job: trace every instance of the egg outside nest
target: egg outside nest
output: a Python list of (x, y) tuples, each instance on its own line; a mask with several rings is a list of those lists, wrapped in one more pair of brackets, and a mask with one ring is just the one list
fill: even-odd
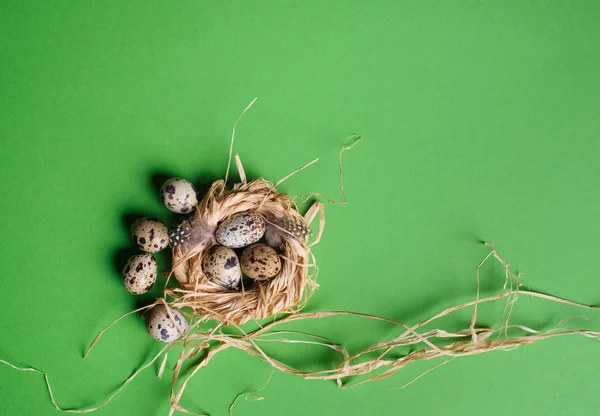
[(156, 260), (150, 253), (142, 253), (130, 257), (122, 271), (123, 283), (127, 291), (133, 294), (138, 295), (146, 293), (152, 288), (156, 281), (158, 272), (158, 265)]
[(191, 182), (182, 178), (171, 178), (162, 185), (160, 192), (162, 200), (166, 208), (175, 213), (182, 214), (190, 213), (198, 203), (197, 191)]
[(162, 304), (158, 304), (151, 308), (144, 316), (146, 328), (148, 332), (155, 340), (166, 343), (174, 342), (182, 338), (188, 330), (188, 323), (185, 317), (178, 309), (170, 307), (168, 308)]
[(169, 243), (168, 230), (167, 226), (159, 220), (151, 217), (145, 217), (137, 220), (133, 223), (130, 229), (130, 234), (133, 241), (139, 249), (149, 253), (159, 252), (167, 247)]

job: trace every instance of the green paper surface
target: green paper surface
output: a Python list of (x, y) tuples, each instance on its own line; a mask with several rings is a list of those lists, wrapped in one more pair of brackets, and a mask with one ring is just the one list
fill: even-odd
[[(235, 146), (249, 175), (276, 181), (318, 156), (319, 162), (283, 183), (279, 190), (295, 195), (318, 191), (339, 200), (338, 153), (346, 137), (357, 132), (365, 139), (344, 155), (344, 176), (348, 207), (327, 204), (325, 233), (314, 253), (319, 265), (319, 288), (306, 311), (347, 310), (374, 314), (411, 324), (475, 296), (475, 265), (489, 252), (479, 242), (491, 240), (532, 289), (591, 304), (600, 302), (597, 254), (600, 163), (600, 4), (595, 1), (378, 1), (130, 1), (73, 2), (32, 0), (0, 3), (0, 244), (2, 279), (0, 333), (0, 359), (47, 371), (59, 405), (66, 408), (94, 407), (160, 349), (134, 315), (110, 329), (85, 362), (81, 354), (105, 324), (160, 295), (157, 289), (141, 298), (128, 294), (120, 282), (120, 269), (132, 248), (126, 225), (139, 216), (150, 215), (175, 223), (156, 195), (163, 178), (185, 176), (201, 188), (225, 175), (232, 124), (254, 96), (260, 98), (239, 123)], [(514, 350), (456, 359), (402, 390), (395, 390), (439, 361), (413, 364), (385, 381), (342, 390), (332, 382), (314, 381), (275, 372), (265, 363), (236, 350), (220, 354), (191, 380), (181, 405), (195, 411), (225, 416), (236, 394), (259, 389), (270, 379), (257, 401), (238, 400), (233, 415), (576, 415), (597, 413), (599, 343), (582, 337), (552, 339)], [(173, 354), (162, 380), (156, 377), (156, 365), (142, 374), (97, 415), (167, 415)], [(0, 366), (0, 415), (55, 415), (41, 376)], [(400, 334), (398, 327), (349, 317), (299, 323), (294, 329), (317, 333), (355, 350)], [(547, 331), (568, 316), (588, 316), (568, 322), (569, 327), (600, 328), (600, 313), (521, 296), (511, 321)], [(330, 352), (293, 345), (269, 346), (276, 356), (302, 368), (315, 369), (336, 361)], [(490, 264), (483, 274), (482, 294), (503, 290), (504, 274), (500, 267)], [(446, 329), (468, 328), (470, 310), (439, 322)], [(503, 305), (483, 309), (480, 325), (498, 325)], [(169, 266), (167, 254), (157, 255), (162, 270)]]

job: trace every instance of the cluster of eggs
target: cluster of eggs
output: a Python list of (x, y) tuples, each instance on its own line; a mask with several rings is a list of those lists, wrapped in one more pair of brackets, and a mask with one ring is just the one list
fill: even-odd
[[(254, 211), (250, 210), (234, 214), (220, 223), (216, 229), (214, 237), (217, 244), (208, 249), (202, 261), (202, 272), (206, 279), (216, 285), (229, 290), (237, 290), (242, 283), (243, 274), (254, 281), (263, 281), (274, 278), (281, 272), (282, 266), (279, 254), (270, 246), (261, 242), (265, 234), (266, 225), (261, 215)], [(130, 257), (122, 272), (124, 286), (132, 294), (138, 295), (148, 292), (156, 282), (158, 271), (158, 263), (152, 255), (170, 246), (175, 247), (186, 242), (191, 232), (185, 221), (170, 232), (167, 225), (155, 218), (145, 217), (137, 220), (131, 225), (130, 234), (133, 242), (143, 252)], [(180, 310), (163, 304), (158, 304), (145, 313), (146, 328), (152, 337), (160, 342), (174, 342), (181, 338), (188, 329), (188, 323)], [(181, 178), (171, 178), (163, 184), (160, 191), (162, 200), (166, 208), (175, 213), (182, 214), (190, 214), (198, 203), (197, 193), (191, 182)], [(283, 222), (282, 227), (295, 233), (301, 231)], [(309, 229), (301, 229), (304, 234), (310, 233)]]
[[(122, 271), (123, 283), (127, 291), (136, 295), (144, 294), (150, 290), (156, 282), (158, 271), (158, 264), (153, 254), (165, 249), (170, 244), (168, 227), (158, 219), (147, 217), (136, 220), (131, 226), (130, 233), (133, 243), (143, 252), (130, 257)], [(180, 311), (162, 304), (158, 304), (151, 308), (145, 315), (146, 327), (150, 335), (155, 339), (162, 342), (172, 342), (181, 338), (188, 328), (188, 322)], [(190, 213), (198, 202), (195, 188), (189, 181), (179, 178), (171, 178), (164, 183), (160, 190), (163, 203), (170, 211), (180, 214)]]
[[(265, 234), (265, 224), (261, 216), (252, 210), (235, 213), (218, 226), (215, 233), (215, 239), (218, 244), (213, 246), (207, 251), (202, 263), (202, 270), (207, 279), (220, 286), (229, 289), (236, 289), (242, 280), (242, 273), (251, 279), (261, 281), (276, 277), (281, 270), (282, 266), (279, 255), (272, 247), (259, 242)], [(239, 258), (233, 249), (243, 249)]]

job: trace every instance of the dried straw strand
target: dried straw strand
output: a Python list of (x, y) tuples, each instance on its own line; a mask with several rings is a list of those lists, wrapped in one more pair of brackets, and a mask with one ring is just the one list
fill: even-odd
[[(539, 341), (559, 336), (578, 335), (600, 340), (600, 332), (583, 329), (564, 329), (559, 327), (567, 320), (561, 321), (556, 327), (544, 332), (532, 329), (523, 325), (510, 325), (504, 320), (499, 329), (483, 328), (477, 327), (477, 307), (483, 303), (511, 299), (512, 304), (516, 303), (516, 293), (554, 302), (590, 309), (600, 308), (537, 292), (520, 290), (514, 284), (507, 291), (483, 298), (476, 295), (475, 300), (448, 308), (413, 326), (389, 319), (363, 313), (344, 311), (301, 313), (289, 315), (281, 319), (276, 319), (249, 333), (244, 333), (237, 325), (233, 325), (244, 334), (240, 336), (218, 332), (209, 337), (197, 334), (189, 335), (189, 341), (193, 343), (198, 340), (218, 342), (216, 347), (197, 365), (193, 374), (207, 363), (216, 353), (232, 347), (264, 360), (275, 370), (304, 377), (305, 379), (334, 380), (341, 387), (357, 386), (369, 382), (377, 382), (396, 373), (412, 362), (448, 357), (398, 388), (405, 388), (439, 367), (448, 363), (456, 358), (500, 350), (506, 351)], [(306, 319), (321, 319), (344, 315), (383, 321), (402, 327), (405, 331), (399, 336), (386, 341), (376, 343), (360, 352), (350, 355), (346, 348), (327, 339), (316, 335), (288, 330), (275, 330), (276, 326)], [(341, 353), (340, 361), (336, 366), (313, 371), (301, 371), (271, 357), (258, 345), (265, 342), (299, 343), (329, 348)], [(440, 329), (419, 332), (424, 326), (452, 313), (472, 306), (474, 311), (468, 328), (457, 332), (450, 332)], [(476, 266), (476, 278), (479, 292), (480, 280), (479, 275), (481, 267), (491, 259), (496, 259), (505, 269), (506, 275), (513, 279), (519, 277), (510, 270), (510, 266), (498, 253), (491, 243), (485, 243), (491, 252)], [(400, 358), (387, 358), (389, 352), (396, 348), (410, 345), (422, 345), (422, 347)], [(176, 397), (172, 397), (172, 409), (181, 409), (178, 403), (183, 394), (183, 385)], [(299, 334), (314, 339), (309, 341), (281, 337), (287, 334)], [(527, 335), (508, 337), (508, 328), (521, 329)], [(439, 346), (432, 342), (451, 338), (460, 340)], [(355, 376), (368, 376), (358, 381), (343, 382)], [(363, 357), (377, 352), (376, 358), (359, 361)], [(490, 339), (494, 334), (498, 335), (499, 339)], [(273, 339), (267, 338), (273, 335), (278, 335)], [(186, 378), (187, 383), (191, 375)]]

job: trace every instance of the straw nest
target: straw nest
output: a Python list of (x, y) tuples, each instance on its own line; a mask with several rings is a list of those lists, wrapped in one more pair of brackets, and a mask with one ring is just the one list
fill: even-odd
[[(307, 238), (297, 237), (278, 224), (291, 222), (307, 229), (318, 212), (322, 213), (323, 205), (316, 201), (305, 215), (301, 215), (292, 197), (284, 193), (278, 193), (274, 184), (260, 177), (248, 183), (240, 159), (236, 155), (236, 163), (241, 181), (229, 189), (223, 179), (215, 181), (189, 217), (182, 224), (190, 235), (185, 242), (173, 247), (172, 272), (180, 288), (168, 289), (167, 293), (175, 299), (173, 306), (190, 308), (203, 320), (215, 319), (223, 323), (242, 324), (251, 320), (260, 320), (278, 313), (297, 313), (316, 287), (316, 270), (310, 249)], [(208, 250), (215, 244), (215, 231), (220, 222), (237, 213), (249, 210), (257, 212), (265, 222), (265, 236), (270, 245), (276, 249), (282, 261), (282, 270), (275, 278), (265, 281), (254, 281), (250, 286), (235, 290), (222, 287), (210, 281), (202, 271), (202, 261)], [(314, 245), (318, 242), (324, 223), (322, 215)]]

